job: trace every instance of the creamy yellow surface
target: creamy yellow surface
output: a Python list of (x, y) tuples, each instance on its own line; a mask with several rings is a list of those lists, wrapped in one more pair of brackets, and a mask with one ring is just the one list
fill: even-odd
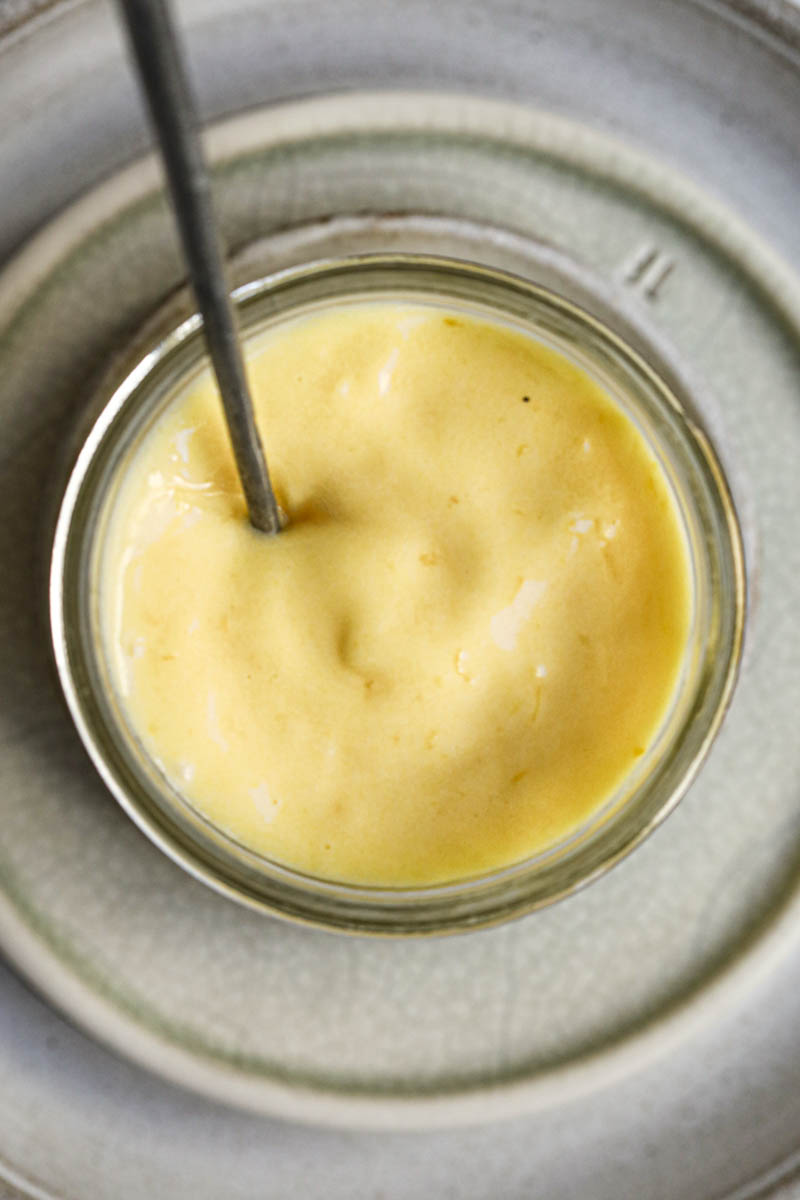
[(249, 344), (249, 368), (276, 489), (291, 524), (277, 539), (258, 534), (248, 526), (215, 391), (206, 373), (191, 382), (143, 441), (119, 496), (104, 563), (102, 612), (115, 682), (141, 740), (179, 790), (214, 823), (254, 850), (310, 873), (355, 882), (414, 885), (458, 878), (518, 861), (570, 833), (606, 802), (652, 741), (672, 699), (687, 638), (691, 607), (687, 551), (677, 512), (660, 468), (632, 423), (580, 369), (519, 331), (431, 306), (353, 303), (287, 323)]

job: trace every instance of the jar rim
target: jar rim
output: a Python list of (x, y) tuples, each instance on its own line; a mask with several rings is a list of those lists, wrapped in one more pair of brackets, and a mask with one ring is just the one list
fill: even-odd
[(70, 712), (86, 749), (109, 790), (133, 820), (161, 850), (202, 882), (250, 907), (309, 924), (347, 932), (401, 935), (450, 932), (493, 925), (557, 901), (603, 875), (654, 830), (674, 808), (700, 769), (730, 701), (740, 659), (746, 608), (746, 585), (741, 533), (727, 482), (707, 434), (651, 366), (617, 334), (573, 302), (519, 276), (463, 260), (396, 252), (329, 259), (282, 270), (241, 286), (233, 294), (246, 335), (340, 301), (435, 297), (450, 306), (477, 310), (493, 320), (520, 322), (530, 335), (553, 344), (619, 400), (626, 398), (648, 429), (648, 445), (669, 468), (688, 531), (695, 585), (694, 662), (679, 686), (679, 720), (662, 746), (657, 738), (638, 769), (638, 784), (629, 774), (620, 791), (568, 839), (521, 862), (472, 878), (421, 887), (373, 887), (312, 877), (250, 851), (217, 828), (176, 794), (166, 796), (164, 782), (127, 731), (109, 686), (92, 609), (92, 578), (109, 508), (108, 494), (149, 414), (166, 405), (178, 386), (203, 360), (200, 317), (193, 315), (159, 339), (110, 394), (78, 453), (64, 493), (53, 539), (50, 579), (50, 623), (56, 666)]

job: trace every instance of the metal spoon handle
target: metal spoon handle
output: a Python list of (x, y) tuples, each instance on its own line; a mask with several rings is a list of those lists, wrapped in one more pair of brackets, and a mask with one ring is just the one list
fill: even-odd
[(218, 383), (236, 463), (252, 525), (265, 532), (277, 533), (282, 527), (254, 414), (241, 351), (235, 314), (226, 282), (223, 256), (212, 209), (210, 185), (199, 138), (196, 112), (181, 49), (166, 0), (118, 0), (159, 142), (193, 288), (203, 321), (206, 343)]

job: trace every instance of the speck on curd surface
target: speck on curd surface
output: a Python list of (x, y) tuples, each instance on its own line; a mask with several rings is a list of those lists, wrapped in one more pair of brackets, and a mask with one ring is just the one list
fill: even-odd
[(611, 797), (651, 743), (675, 694), (689, 631), (691, 599), (688, 551), (678, 512), (662, 470), (632, 421), (584, 371), (520, 330), (433, 305), (351, 302), (285, 322), (248, 342), (248, 367), (276, 491), (291, 524), (278, 538), (268, 538), (249, 527), (217, 396), (207, 372), (187, 383), (137, 447), (115, 502), (102, 567), (101, 622), (114, 685), (140, 741), (178, 791), (214, 824), (250, 849), (304, 872), (358, 884), (427, 885), (500, 868), (543, 850), (579, 827)]

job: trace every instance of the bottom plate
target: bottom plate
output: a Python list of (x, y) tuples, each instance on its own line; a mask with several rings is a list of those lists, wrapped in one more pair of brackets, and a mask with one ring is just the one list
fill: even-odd
[[(0, 862), (0, 938), (15, 963), (72, 1018), (127, 1056), (218, 1100), (266, 1113), (331, 1124), (405, 1128), (480, 1121), (534, 1111), (548, 1115), (591, 1091), (673, 1069), (709, 1021), (734, 1020), (735, 998), (757, 1022), (754, 996), (794, 946), (798, 860), (796, 712), (800, 709), (793, 629), (800, 579), (799, 549), (790, 518), (797, 511), (800, 420), (796, 398), (799, 292), (793, 276), (728, 213), (652, 161), (574, 125), (512, 106), (460, 98), (386, 95), (311, 101), (240, 119), (214, 132), (220, 200), (233, 244), (268, 238), (239, 259), (240, 276), (261, 267), (371, 246), (460, 253), (556, 284), (652, 347), (701, 411), (729, 472), (744, 528), (753, 602), (740, 681), (724, 728), (697, 783), (664, 827), (608, 877), (551, 909), (504, 928), (442, 941), (356, 941), (275, 923), (216, 896), (180, 872), (134, 829), (96, 780), (65, 714), (47, 655), (41, 529), (28, 496), (52, 485), (53, 466), (98, 377), (180, 279), (168, 215), (155, 193), (152, 167), (130, 171), (91, 195), (24, 251), (6, 273), (0, 293), (0, 354), (3, 364), (0, 551), (6, 576), (0, 598), (0, 770), (5, 807)], [(196, 1122), (233, 1138), (264, 1128), (267, 1143), (295, 1135), (195, 1103)], [(120, 1064), (116, 1076), (162, 1099), (171, 1093)], [(212, 1195), (213, 1166), (202, 1153), (197, 1196)], [(425, 216), (381, 218), (389, 206)], [(491, 1145), (509, 1146), (505, 1131)]]

